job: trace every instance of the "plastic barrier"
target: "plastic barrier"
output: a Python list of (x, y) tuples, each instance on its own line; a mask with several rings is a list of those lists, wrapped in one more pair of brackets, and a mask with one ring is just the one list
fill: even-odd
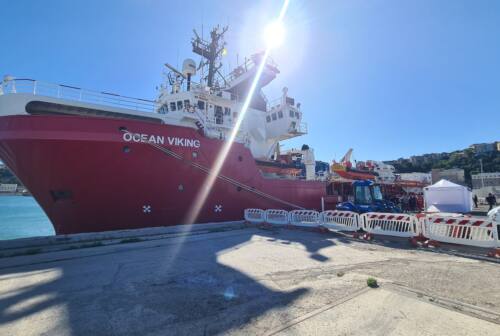
[(359, 214), (352, 212), (348, 211), (332, 210), (328, 210), (321, 213), (321, 225), (327, 228), (332, 230), (343, 231), (356, 231), (360, 229), (360, 221)]
[(265, 211), (261, 209), (245, 209), (244, 214), (244, 220), (252, 223), (264, 223), (266, 218), (265, 213)]
[(499, 223), (494, 222), (487, 218), (467, 217), (446, 217), (433, 215), (425, 218), (425, 228), (424, 235), (428, 238), (435, 241), (449, 243), (491, 248), (500, 247), (498, 235), (498, 227)]
[(360, 216), (363, 229), (367, 232), (372, 234), (385, 235), (408, 238), (416, 236), (420, 234), (420, 231), (417, 218), (413, 215), (389, 213), (366, 213)]
[(312, 227), (318, 227), (320, 223), (319, 218), (320, 220), (320, 213), (314, 210), (292, 210), (289, 217), (290, 223), (295, 226)]
[(266, 221), (268, 224), (285, 225), (289, 224), (289, 214), (287, 211), (279, 209), (269, 209), (265, 211)]

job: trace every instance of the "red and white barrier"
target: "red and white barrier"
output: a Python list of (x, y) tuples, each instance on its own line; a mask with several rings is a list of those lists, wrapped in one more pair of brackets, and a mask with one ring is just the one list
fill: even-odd
[(245, 221), (258, 224), (260, 223), (264, 223), (266, 219), (266, 215), (264, 210), (260, 209), (245, 209), (244, 213), (244, 217)]
[(363, 230), (371, 234), (384, 235), (409, 238), (414, 237), (420, 234), (420, 231), (418, 221), (415, 216), (405, 214), (385, 213), (366, 213), (360, 216)]
[(289, 218), (290, 224), (295, 226), (312, 227), (318, 227), (320, 223), (319, 222), (320, 213), (314, 210), (292, 210), (289, 214)]
[(288, 225), (289, 223), (289, 214), (287, 211), (279, 209), (267, 209), (265, 212), (266, 219), (266, 223), (270, 224), (281, 225)]
[(337, 231), (357, 231), (361, 228), (360, 225), (360, 218), (358, 213), (348, 211), (332, 210), (328, 210), (321, 213), (321, 225), (326, 228)]
[(480, 247), (493, 248), (500, 247), (498, 235), (498, 227), (499, 223), (495, 223), (491, 219), (474, 217), (447, 217), (434, 215), (432, 216), (427, 216), (424, 221), (425, 225), (424, 230), (424, 235), (428, 238), (435, 241), (449, 243), (467, 245)]
[(314, 210), (294, 210), (289, 212), (281, 209), (270, 209), (266, 210), (256, 209), (245, 209), (244, 214), (245, 221), (258, 224), (290, 225), (305, 227), (316, 227), (339, 231), (350, 231), (355, 232), (363, 228), (368, 238), (375, 234), (417, 239), (428, 239), (425, 244), (435, 244), (439, 242), (473, 246), (488, 248), (493, 248), (496, 256), (500, 257), (500, 223), (494, 221), (490, 218), (481, 217), (451, 216), (445, 216), (437, 214), (417, 215), (386, 213), (366, 213), (362, 215), (348, 211), (330, 210), (320, 213)]

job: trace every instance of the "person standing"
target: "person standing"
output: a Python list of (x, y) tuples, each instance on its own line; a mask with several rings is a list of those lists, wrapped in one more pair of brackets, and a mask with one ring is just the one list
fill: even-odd
[(404, 194), (401, 199), (401, 203), (403, 212), (408, 212), (408, 203), (409, 199), (407, 195), (408, 194)]
[(475, 209), (476, 208), (478, 208), (478, 198), (477, 194), (474, 194), (473, 199)]
[(486, 200), (489, 206), (489, 210), (488, 211), (493, 209), (493, 205), (494, 207), (496, 204), (496, 197), (491, 193), (490, 192), (486, 198)]
[(409, 197), (409, 209), (411, 212), (415, 212), (416, 206), (416, 198), (414, 194), (412, 192)]
[(424, 200), (423, 195), (422, 193), (418, 193), (416, 198), (417, 202), (417, 210), (419, 211), (423, 211), (424, 209)]

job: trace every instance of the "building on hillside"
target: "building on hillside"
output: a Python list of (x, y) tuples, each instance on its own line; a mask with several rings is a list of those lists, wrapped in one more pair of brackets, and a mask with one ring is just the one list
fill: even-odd
[(0, 184), (0, 193), (14, 193), (17, 191), (18, 185), (16, 184)]
[(491, 143), (486, 143), (474, 144), (469, 147), (476, 153), (485, 153), (489, 152), (500, 151), (500, 142), (495, 142)]
[(427, 184), (431, 184), (432, 182), (432, 174), (430, 173), (414, 172), (412, 173), (402, 173), (398, 175), (400, 175), (400, 179), (404, 181), (414, 181), (423, 183)]
[(432, 169), (431, 173), (432, 179), (432, 183), (435, 183), (442, 179), (445, 179), (451, 182), (462, 185), (465, 185), (465, 174), (464, 169), (457, 168), (454, 168), (450, 169)]
[(480, 198), (486, 198), (489, 193), (496, 195), (497, 199), (500, 199), (500, 172), (493, 172), (491, 173), (480, 173), (471, 175), (471, 177), (473, 188), (473, 193)]
[(413, 165), (418, 165), (431, 163), (438, 160), (445, 158), (448, 154), (449, 153), (432, 153), (428, 154), (425, 154), (417, 156), (411, 156), (409, 160)]
[(490, 173), (480, 173), (471, 175), (473, 189), (478, 189), (484, 187), (500, 187), (500, 172), (494, 172)]

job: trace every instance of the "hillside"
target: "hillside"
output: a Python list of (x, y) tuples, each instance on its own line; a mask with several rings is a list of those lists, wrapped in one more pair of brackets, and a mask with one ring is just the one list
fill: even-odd
[(480, 159), (482, 159), (484, 172), (500, 172), (500, 152), (495, 151), (477, 154), (471, 149), (466, 149), (449, 153), (429, 154), (419, 157), (420, 160), (411, 159), (401, 159), (393, 161), (387, 161), (386, 163), (394, 165), (396, 171), (401, 173), (418, 172), (429, 172), (433, 169), (439, 169), (462, 168), (465, 172), (465, 179), (467, 184), (471, 186), (471, 173), (480, 173)]
[(17, 178), (12, 174), (10, 170), (9, 170), (5, 167), (0, 166), (0, 184), (21, 184)]

